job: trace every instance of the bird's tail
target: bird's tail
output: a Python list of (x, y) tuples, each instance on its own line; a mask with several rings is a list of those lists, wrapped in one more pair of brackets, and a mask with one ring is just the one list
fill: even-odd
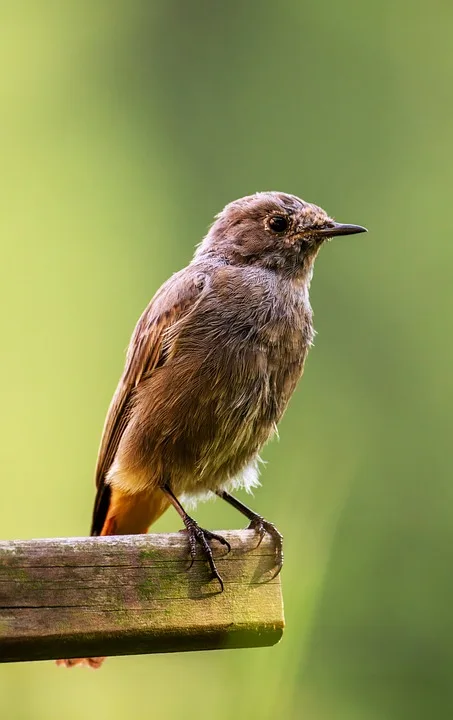
[(169, 506), (169, 501), (160, 488), (156, 488), (152, 491), (146, 491), (133, 493), (125, 492), (116, 487), (103, 483), (98, 489), (94, 508), (91, 535), (118, 535), (146, 533), (151, 525), (158, 519)]
[[(159, 488), (155, 488), (152, 492), (126, 493), (103, 482), (98, 488), (94, 508), (91, 535), (97, 536), (135, 534), (147, 533), (148, 529), (163, 513), (169, 507), (169, 502), (165, 494)], [(100, 667), (105, 658), (99, 657), (95, 658), (78, 658), (57, 660), (57, 665), (68, 667), (79, 666), (87, 666), (95, 669)]]

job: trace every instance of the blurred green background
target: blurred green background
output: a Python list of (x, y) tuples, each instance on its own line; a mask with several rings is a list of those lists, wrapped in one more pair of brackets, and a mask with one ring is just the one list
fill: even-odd
[[(413, 3), (408, 0), (300, 2), (160, 0), (0, 2), (0, 149), (2, 188), (0, 204), (0, 398), (1, 538), (85, 535), (89, 526), (93, 496), (93, 471), (104, 415), (123, 365), (124, 351), (137, 317), (161, 282), (187, 262), (215, 213), (229, 200), (262, 189), (284, 190), (320, 204), (341, 221), (368, 225), (370, 234), (333, 241), (319, 257), (311, 293), (318, 335), (301, 385), (280, 427), (281, 440), (266, 447), (262, 484), (252, 503), (286, 535), (286, 563), (283, 575), (287, 629), (277, 648), (111, 659), (100, 672), (59, 670), (51, 663), (0, 665), (0, 717), (5, 720), (116, 719), (127, 717), (306, 718), (310, 720), (375, 720), (453, 717), (453, 486), (450, 480), (453, 341), (450, 318), (452, 305), (453, 55), (451, 48), (453, 5), (445, 1)], [(241, 526), (239, 515), (216, 502), (198, 508), (196, 517), (209, 528)], [(171, 511), (155, 526), (160, 532), (180, 529), (179, 518)]]

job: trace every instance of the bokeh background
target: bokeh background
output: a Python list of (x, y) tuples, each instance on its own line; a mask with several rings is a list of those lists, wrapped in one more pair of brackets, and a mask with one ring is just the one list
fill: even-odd
[[(100, 672), (58, 670), (53, 663), (0, 665), (0, 717), (6, 720), (117, 719), (131, 716), (165, 718), (307, 718), (311, 720), (381, 720), (453, 717), (453, 486), (451, 482), (452, 330), (453, 54), (451, 48), (453, 5), (445, 0), (415, 4), (407, 0), (301, 2), (166, 0), (0, 2), (0, 243), (0, 399), (1, 537), (5, 539), (87, 534), (93, 497), (93, 471), (104, 415), (123, 365), (124, 351), (136, 319), (161, 282), (186, 263), (214, 215), (228, 201), (257, 190), (276, 189), (296, 193), (327, 208), (339, 220), (367, 225), (370, 234), (333, 241), (319, 257), (311, 293), (318, 335), (303, 380), (280, 427), (281, 440), (266, 447), (262, 489), (256, 492), (253, 505), (279, 525), (287, 544), (283, 577), (287, 630), (276, 648), (111, 659)], [(228, 507), (215, 503), (198, 508), (197, 518), (210, 528), (238, 527), (242, 519)], [(179, 518), (170, 511), (155, 528), (161, 531), (179, 530)]]

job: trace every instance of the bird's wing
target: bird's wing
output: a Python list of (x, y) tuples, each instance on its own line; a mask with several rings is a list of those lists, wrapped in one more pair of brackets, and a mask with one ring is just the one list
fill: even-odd
[(204, 273), (199, 272), (189, 275), (183, 271), (174, 276), (162, 287), (151, 301), (139, 320), (132, 336), (127, 353), (125, 368), (108, 410), (98, 455), (96, 470), (96, 484), (98, 488), (104, 483), (106, 475), (114, 459), (122, 435), (127, 425), (133, 391), (143, 379), (148, 378), (155, 368), (164, 363), (168, 345), (165, 341), (175, 323), (193, 309), (200, 299), (207, 279)]

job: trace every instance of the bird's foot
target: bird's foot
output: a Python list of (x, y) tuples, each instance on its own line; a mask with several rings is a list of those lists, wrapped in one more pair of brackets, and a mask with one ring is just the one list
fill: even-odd
[(228, 553), (231, 549), (229, 542), (219, 535), (202, 528), (191, 517), (187, 516), (184, 521), (188, 535), (189, 543), (189, 549), (191, 560), (188, 570), (191, 568), (196, 557), (196, 547), (197, 543), (200, 545), (204, 556), (208, 563), (212, 573), (212, 577), (217, 579), (223, 593), (224, 585), (222, 578), (217, 569), (213, 556), (212, 550), (209, 541), (215, 540), (226, 547)]
[(248, 528), (254, 530), (259, 536), (258, 548), (261, 543), (265, 534), (268, 533), (272, 538), (274, 542), (275, 548), (276, 570), (273, 576), (274, 579), (280, 572), (283, 566), (283, 537), (274, 524), (266, 520), (258, 514), (251, 521)]

